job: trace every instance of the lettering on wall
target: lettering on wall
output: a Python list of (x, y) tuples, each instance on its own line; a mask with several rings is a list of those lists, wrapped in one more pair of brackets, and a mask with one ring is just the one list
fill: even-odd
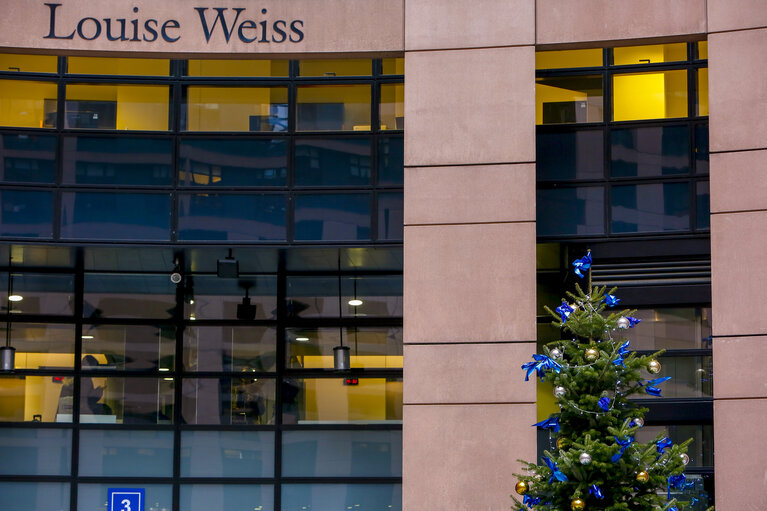
[[(158, 19), (142, 16), (137, 6), (132, 8), (132, 15), (123, 17), (98, 18), (86, 15), (73, 24), (66, 26), (57, 17), (61, 3), (43, 3), (48, 9), (49, 20), (48, 33), (42, 37), (46, 39), (127, 41), (143, 43), (150, 43), (160, 40), (173, 44), (183, 36), (183, 28), (177, 19)], [(214, 40), (222, 40), (227, 43), (238, 40), (244, 43), (300, 43), (304, 38), (304, 21), (298, 20), (269, 19), (268, 9), (262, 8), (255, 19), (246, 7), (191, 7), (197, 13), (203, 40), (208, 43)]]

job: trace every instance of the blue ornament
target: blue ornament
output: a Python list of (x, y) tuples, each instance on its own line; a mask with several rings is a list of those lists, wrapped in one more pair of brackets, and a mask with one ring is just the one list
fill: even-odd
[(607, 411), (609, 410), (610, 400), (608, 397), (603, 397), (599, 399), (598, 403), (599, 409), (600, 407), (603, 411)]
[(627, 318), (629, 322), (629, 328), (632, 328), (642, 321), (643, 320), (636, 318), (628, 316)]
[(584, 278), (582, 271), (588, 271), (592, 264), (592, 260), (591, 253), (589, 250), (584, 257), (577, 259), (573, 262), (574, 269), (574, 273), (581, 278)]
[(556, 463), (552, 462), (549, 458), (545, 456), (542, 458), (552, 472), (549, 481), (549, 485), (555, 480), (562, 482), (567, 482), (568, 480), (567, 476), (560, 471)]
[(600, 488), (595, 484), (589, 488), (589, 494), (600, 500), (604, 498), (604, 496), (602, 493)]
[(536, 426), (540, 427), (544, 429), (552, 429), (553, 433), (558, 433), (560, 430), (560, 423), (559, 425), (560, 415), (553, 415), (548, 418), (531, 426)]
[(608, 294), (603, 298), (603, 302), (609, 307), (613, 307), (619, 303), (620, 302), (620, 298), (615, 297), (614, 295), (610, 295)]
[(565, 323), (574, 309), (567, 304), (567, 302), (563, 300), (561, 305), (554, 310), (560, 314), (561, 319), (562, 323)]
[(539, 497), (532, 497), (528, 494), (526, 494), (523, 498), (523, 504), (526, 505), (532, 509), (533, 506), (537, 505), (541, 502), (541, 498)]
[(617, 352), (618, 358), (612, 362), (615, 365), (619, 365), (625, 367), (624, 361), (624, 357), (629, 354), (628, 346), (630, 341), (626, 341), (626, 342), (622, 344), (619, 348)]
[(640, 386), (645, 386), (645, 391), (649, 394), (657, 397), (661, 397), (661, 389), (655, 386), (664, 382), (672, 378), (668, 376), (643, 382), (642, 381), (638, 382)]
[(611, 461), (616, 464), (620, 459), (624, 453), (631, 445), (634, 441), (634, 437), (629, 435), (626, 439), (622, 440), (617, 437), (614, 437), (616, 442), (621, 448), (619, 452), (612, 456)]
[(658, 454), (662, 454), (664, 453), (666, 449), (670, 448), (672, 446), (672, 442), (670, 438), (666, 437), (656, 442), (656, 447)]
[(522, 369), (526, 371), (525, 381), (529, 381), (529, 376), (535, 371), (538, 377), (544, 382), (544, 375), (546, 370), (552, 370), (557, 373), (561, 373), (561, 365), (546, 355), (533, 354), (534, 362), (528, 362), (521, 366)]

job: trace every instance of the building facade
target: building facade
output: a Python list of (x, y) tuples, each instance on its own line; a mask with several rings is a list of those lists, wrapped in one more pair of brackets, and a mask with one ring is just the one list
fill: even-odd
[[(0, 491), (12, 510), (107, 510), (111, 489), (142, 489), (146, 510), (507, 510), (518, 459), (533, 460), (550, 439), (530, 427), (553, 406), (549, 388), (524, 382), (519, 370), (542, 342), (555, 338), (540, 307), (557, 301), (572, 281), (568, 261), (592, 248), (597, 282), (621, 286), (622, 303), (639, 310), (645, 330), (636, 330), (636, 350), (669, 349), (661, 363), (676, 383), (650, 407), (647, 431), (665, 430), (675, 439), (694, 437), (689, 472), (701, 510), (715, 499), (718, 510), (767, 508), (762, 450), (755, 433), (767, 407), (757, 348), (766, 328), (757, 307), (764, 295), (761, 160), (765, 148), (767, 10), (762, 2), (711, 0), (481, 0), (271, 0), (252, 5), (62, 0), (50, 3), (8, 0), (0, 23), (1, 297), (7, 346), (15, 348), (14, 370), (0, 374)], [(336, 355), (350, 349), (350, 370)]]

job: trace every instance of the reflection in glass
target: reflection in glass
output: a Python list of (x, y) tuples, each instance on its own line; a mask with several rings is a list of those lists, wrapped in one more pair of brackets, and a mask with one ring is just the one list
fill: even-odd
[(292, 477), (402, 477), (402, 431), (323, 431), (313, 430), (311, 431), (284, 431), (282, 435), (282, 462), (283, 476)]
[(286, 240), (286, 196), (282, 194), (219, 194), (202, 193), (198, 194), (178, 194), (178, 240), (203, 240), (270, 241)]
[(649, 127), (625, 129), (615, 129), (611, 131), (611, 161), (610, 172), (612, 177), (653, 177), (678, 174), (687, 174), (690, 170), (689, 132), (687, 126), (667, 126), (663, 127)]
[[(296, 276), (287, 278), (287, 317), (331, 317), (336, 318), (341, 316), (346, 317), (400, 317), (402, 313), (402, 275), (384, 276), (357, 276), (340, 278), (341, 296), (339, 300), (339, 279), (335, 277), (312, 277)], [(352, 300), (361, 300), (358, 305), (348, 304)], [(342, 308), (339, 314), (339, 302)]]
[(402, 327), (351, 327), (342, 329), (336, 328), (289, 328), (285, 330), (287, 367), (308, 369), (321, 368), (333, 368), (333, 348), (341, 343), (340, 335), (343, 335), (343, 343), (351, 348), (350, 359), (352, 368), (402, 368), (403, 363), (402, 350)]
[(183, 380), (182, 415), (185, 424), (214, 424), (229, 425), (274, 424), (275, 380), (271, 378), (244, 377), (187, 379)]
[(9, 182), (48, 183), (53, 183), (56, 175), (56, 137), (46, 135), (27, 135), (1, 134), (0, 139), (0, 180)]
[(249, 326), (245, 327), (225, 326), (188, 326), (184, 331), (184, 370), (189, 371), (229, 371), (233, 372), (250, 371), (274, 371), (276, 364), (276, 329), (272, 327)]
[(601, 179), (604, 175), (604, 139), (602, 130), (580, 130), (558, 133), (537, 133), (536, 138), (536, 158), (537, 180)]
[(600, 47), (593, 49), (562, 50), (548, 51), (539, 51), (535, 53), (536, 65), (536, 70), (543, 69), (577, 68), (590, 67), (601, 67), (603, 64), (603, 51)]
[(287, 77), (289, 73), (289, 60), (203, 60), (189, 59), (188, 66), (187, 76), (241, 77)]
[(18, 190), (1, 190), (0, 195), (0, 236), (14, 237), (49, 238), (53, 236), (53, 193), (45, 192)]
[(379, 193), (377, 197), (378, 201), (378, 240), (402, 240), (404, 232), (404, 200), (402, 191), (397, 193)]
[(335, 511), (341, 509), (359, 509), (367, 511), (402, 511), (402, 485), (376, 484), (282, 484), (282, 511), (300, 511), (309, 509), (313, 511)]
[(171, 477), (173, 470), (173, 432), (144, 430), (139, 431), (113, 430), (84, 430), (80, 432), (79, 456), (78, 463), (80, 476), (130, 476), (153, 477)]
[(357, 384), (347, 384), (345, 378), (306, 378), (298, 379), (288, 378), (284, 379), (283, 398), (283, 424), (356, 424), (399, 423), (402, 419), (402, 378), (356, 378)]
[(187, 511), (220, 511), (241, 510), (274, 511), (274, 486), (266, 485), (240, 484), (194, 484), (180, 486), (180, 509)]
[(709, 181), (698, 181), (696, 184), (696, 228), (701, 230), (710, 229), (710, 200)]
[[(105, 505), (108, 500), (108, 489), (113, 488), (136, 487), (133, 485), (129, 485), (119, 482), (110, 482), (101, 484), (79, 484), (77, 488), (77, 511), (106, 511), (107, 507)], [(171, 511), (173, 502), (172, 485), (151, 484), (141, 483), (140, 487), (145, 489), (145, 496), (147, 505), (144, 507), (144, 511)]]
[(705, 174), (709, 173), (709, 138), (708, 125), (699, 125), (695, 127), (695, 149), (696, 171), (699, 174)]
[(169, 127), (169, 87), (157, 85), (77, 85), (66, 85), (65, 127), (72, 129), (137, 130), (167, 131)]
[(49, 55), (31, 55), (4, 53), (0, 55), (0, 71), (14, 71), (24, 73), (30, 72), (43, 73), (56, 73), (58, 65), (57, 60), (57, 56)]
[(84, 279), (83, 317), (87, 319), (96, 319), (101, 317), (118, 318), (150, 318), (154, 319), (171, 318), (175, 307), (175, 286), (166, 275), (126, 274), (86, 273)]
[(0, 422), (71, 422), (71, 415), (64, 417), (57, 417), (57, 410), (59, 399), (66, 377), (62, 376), (8, 376), (2, 375), (0, 379)]
[(182, 131), (228, 131), (251, 132), (281, 132), (287, 130), (287, 122), (288, 100), (286, 87), (236, 87), (190, 86), (186, 89), (187, 102), (182, 105)]
[(294, 239), (304, 241), (353, 241), (370, 239), (370, 198), (369, 194), (356, 193), (352, 194), (304, 194), (295, 196), (295, 211), (294, 215), (295, 227)]
[(547, 77), (536, 79), (536, 124), (552, 124), (598, 122), (603, 120), (603, 91), (602, 76)]
[[(665, 382), (661, 387), (663, 398), (688, 398), (711, 397), (713, 393), (713, 369), (711, 356), (661, 356), (658, 360), (663, 367), (660, 375), (650, 374), (647, 370), (643, 370), (641, 376), (645, 381), (662, 376), (671, 376), (671, 380)], [(636, 395), (635, 398), (650, 397), (646, 395)]]
[(378, 181), (379, 185), (402, 185), (404, 180), (404, 142), (403, 137), (392, 136), (379, 138), (378, 153)]
[(144, 76), (168, 76), (170, 69), (170, 61), (166, 59), (118, 58), (109, 57), (67, 57), (67, 73), (72, 74), (109, 75)]
[(380, 130), (400, 130), (404, 129), (404, 84), (401, 83), (397, 84), (382, 84), (380, 91), (380, 102), (379, 106), (380, 126)]
[(307, 85), (297, 87), (297, 131), (369, 131), (371, 127), (371, 90), (370, 85)]
[(685, 117), (688, 115), (687, 106), (687, 70), (682, 70), (617, 74), (613, 75), (613, 121), (620, 121)]
[[(0, 482), (0, 492), (3, 496), (3, 511), (68, 511), (70, 498), (70, 483), (7, 482)], [(57, 507), (52, 503), (60, 503)]]
[(92, 355), (98, 362), (98, 366), (87, 367), (83, 365), (83, 370), (113, 369), (126, 370), (149, 370), (172, 371), (174, 367), (175, 345), (175, 327), (171, 325), (162, 326), (140, 325), (83, 325), (82, 334), (82, 351), (84, 355)]
[(688, 467), (713, 467), (713, 460), (714, 446), (713, 427), (710, 425), (669, 425), (659, 426), (647, 425), (637, 430), (635, 435), (637, 442), (646, 443), (654, 441), (658, 434), (662, 434), (671, 439), (674, 444), (677, 444), (692, 438), (693, 442), (688, 446), (687, 452), (690, 458), (690, 462)]
[[(173, 419), (174, 395), (174, 383), (171, 378), (125, 377), (84, 377), (80, 379), (81, 393), (80, 398), (81, 402), (80, 423), (127, 424), (171, 424)], [(83, 365), (87, 363), (84, 358)]]
[(369, 185), (371, 174), (371, 144), (369, 138), (343, 138), (336, 137), (332, 138), (317, 138), (297, 139), (295, 143), (295, 184), (299, 186), (328, 186)]
[(172, 184), (172, 140), (163, 138), (137, 138), (115, 137), (68, 136), (63, 138), (63, 179), (65, 183), (84, 184), (137, 185), (168, 186)]
[(539, 189), (537, 193), (537, 225), (538, 235), (560, 235), (601, 234), (605, 232), (604, 215), (604, 191), (602, 187), (574, 187), (570, 188)]
[(678, 62), (687, 60), (687, 43), (668, 43), (670, 44), (647, 45), (623, 47), (617, 47), (613, 49), (613, 65), (631, 65), (670, 62)]
[(634, 316), (642, 320), (642, 328), (637, 328), (632, 331), (631, 340), (631, 348), (637, 350), (682, 349), (712, 349), (711, 338), (712, 333), (711, 316), (711, 308), (656, 308), (652, 309), (639, 309)]
[(0, 126), (39, 128), (56, 128), (57, 98), (58, 94), (56, 82), (39, 82), (20, 80), (0, 80)]
[(183, 431), (181, 442), (181, 460), (180, 473), (182, 477), (272, 477), (274, 473), (274, 431)]
[(616, 233), (637, 232), (681, 231), (690, 229), (690, 198), (689, 185), (686, 181), (679, 183), (661, 183), (653, 184), (613, 186), (611, 199), (612, 231)]
[[(277, 302), (276, 298), (277, 288), (277, 280), (275, 276), (261, 275), (241, 276), (240, 280), (218, 278), (217, 276), (195, 276), (192, 281), (187, 280), (187, 287), (192, 285), (192, 294), (187, 288), (187, 298), (185, 308), (185, 317), (189, 319), (273, 319), (276, 315)], [(242, 305), (246, 287), (248, 287), (248, 295), (251, 305), (256, 305), (256, 313), (254, 318), (249, 318), (238, 316), (238, 305)]]
[(322, 77), (349, 76), (368, 76), (372, 74), (372, 59), (306, 59), (298, 61), (299, 69), (299, 76)]
[[(19, 301), (10, 302), (12, 313), (63, 315), (72, 315), (74, 311), (74, 275), (61, 274), (33, 273), (29, 272), (19, 273), (11, 273), (12, 281), (12, 293), (23, 298)], [(9, 304), (7, 282), (6, 287), (0, 291), (0, 302), (3, 303), (2, 309), (7, 310), (5, 305)]]
[(286, 182), (287, 168), (287, 145), (285, 140), (275, 139), (239, 139), (185, 138), (180, 141), (179, 152), (179, 181), (182, 186), (284, 186)]
[(0, 437), (0, 475), (69, 475), (71, 470), (71, 430), (65, 429), (51, 429), (14, 428), (3, 429), (3, 433)]
[[(15, 362), (16, 369), (74, 369), (74, 353), (75, 331), (74, 325), (58, 324), (19, 323), (14, 322), (10, 324), (11, 330), (11, 345), (16, 349)], [(6, 326), (2, 324), (0, 332), (0, 339), (6, 339)]]
[(62, 192), (61, 237), (70, 239), (135, 240), (168, 240), (170, 235), (170, 194), (73, 192)]

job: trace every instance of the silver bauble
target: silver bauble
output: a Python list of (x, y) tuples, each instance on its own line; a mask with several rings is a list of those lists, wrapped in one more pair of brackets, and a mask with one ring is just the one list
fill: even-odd
[(617, 325), (619, 329), (628, 329), (630, 325), (630, 324), (629, 320), (625, 317), (620, 317), (617, 322)]
[(590, 464), (592, 460), (591, 456), (587, 453), (583, 452), (579, 457), (579, 461), (582, 465), (586, 465)]
[(644, 425), (644, 419), (643, 419), (639, 417), (632, 419), (632, 421), (635, 427), (636, 426), (643, 427)]
[(561, 359), (563, 355), (562, 351), (558, 348), (555, 348), (550, 351), (550, 353), (552, 358), (555, 359)]
[(684, 465), (686, 465), (690, 462), (690, 458), (689, 457), (686, 453), (682, 453), (680, 456)]
[(561, 386), (558, 386), (554, 388), (554, 396), (558, 398), (563, 396), (567, 393), (565, 388)]

